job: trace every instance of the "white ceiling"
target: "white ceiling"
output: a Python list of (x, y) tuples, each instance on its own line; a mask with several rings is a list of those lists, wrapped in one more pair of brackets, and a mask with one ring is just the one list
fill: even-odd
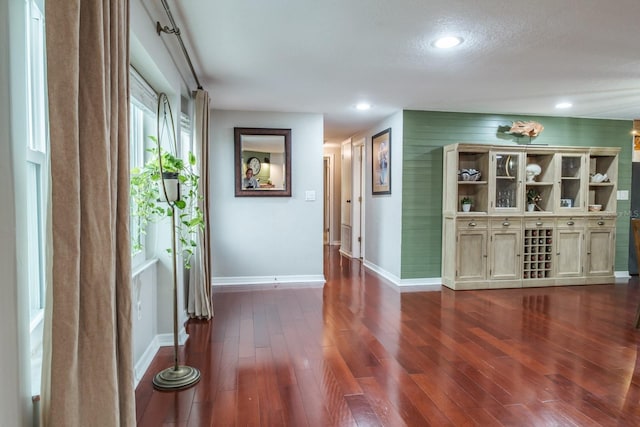
[[(407, 109), (624, 119), (640, 118), (640, 0), (218, 0), (168, 0), (202, 85), (210, 92), (213, 108), (228, 109), (323, 113), (325, 120), (325, 141), (339, 142), (396, 111)], [(446, 34), (459, 35), (466, 40), (460, 47), (446, 51), (434, 49), (430, 43), (437, 37)], [(363, 100), (373, 103), (373, 108), (365, 112), (355, 110), (354, 105)], [(575, 105), (569, 110), (556, 110), (555, 104), (566, 99)], [(158, 19), (163, 25), (168, 24), (165, 11)]]

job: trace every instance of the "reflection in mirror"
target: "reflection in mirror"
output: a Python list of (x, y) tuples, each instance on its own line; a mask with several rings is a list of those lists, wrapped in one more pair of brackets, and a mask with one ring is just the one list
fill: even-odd
[(235, 197), (254, 196), (291, 196), (291, 170), (290, 163), (291, 129), (250, 128), (235, 128)]

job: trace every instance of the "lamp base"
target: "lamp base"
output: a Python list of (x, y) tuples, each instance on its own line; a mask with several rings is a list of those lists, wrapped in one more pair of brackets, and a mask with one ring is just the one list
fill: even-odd
[(176, 368), (175, 366), (166, 369), (156, 374), (153, 379), (153, 387), (158, 390), (172, 391), (184, 389), (196, 384), (200, 379), (200, 372), (198, 369), (188, 366), (181, 365)]

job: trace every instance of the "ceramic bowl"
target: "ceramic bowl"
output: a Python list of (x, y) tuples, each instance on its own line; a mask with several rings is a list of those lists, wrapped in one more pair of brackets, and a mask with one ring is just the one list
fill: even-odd
[(475, 169), (462, 169), (462, 170), (458, 172), (459, 176), (459, 180), (466, 181), (479, 181), (481, 176), (481, 172)]
[(601, 211), (603, 205), (599, 204), (588, 205), (588, 210), (592, 212), (597, 212)]
[(608, 177), (606, 176), (608, 175), (604, 174), (597, 173), (593, 175), (592, 175), (590, 179), (591, 182), (596, 183), (601, 183), (606, 181)]

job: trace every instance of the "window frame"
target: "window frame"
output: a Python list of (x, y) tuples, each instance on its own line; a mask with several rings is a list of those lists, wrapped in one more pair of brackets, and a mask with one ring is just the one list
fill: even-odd
[[(134, 68), (130, 66), (130, 102), (129, 106), (130, 112), (129, 116), (130, 120), (130, 170), (136, 167), (142, 167), (147, 158), (147, 149), (151, 147), (151, 141), (148, 137), (155, 134), (157, 110), (156, 112), (158, 94)], [(140, 227), (139, 219), (133, 213), (133, 205), (131, 200), (130, 229), (132, 265), (134, 269), (147, 261), (147, 230), (143, 231)], [(139, 241), (141, 249), (134, 249)]]
[[(46, 287), (46, 258), (45, 254), (46, 244), (46, 196), (48, 192), (48, 121), (46, 69), (45, 25), (44, 4), (42, 0), (30, 0), (25, 3), (25, 30), (26, 42), (25, 63), (27, 76), (26, 87), (27, 110), (26, 114), (28, 131), (26, 147), (27, 173), (27, 234), (29, 301), (30, 331), (36, 334), (43, 319)], [(32, 337), (32, 342), (41, 342), (41, 338)]]

